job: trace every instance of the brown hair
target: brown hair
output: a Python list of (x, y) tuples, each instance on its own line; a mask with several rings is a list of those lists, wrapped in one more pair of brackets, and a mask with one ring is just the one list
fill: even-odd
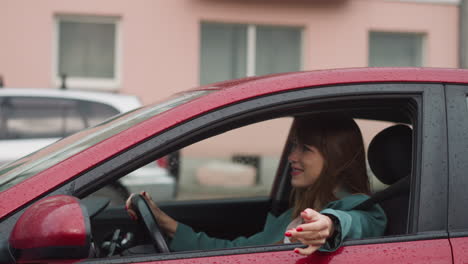
[(324, 165), (320, 175), (314, 184), (305, 188), (294, 188), (291, 197), (294, 201), (293, 217), (297, 217), (301, 211), (309, 207), (315, 210), (321, 210), (324, 206), (330, 202), (338, 199), (335, 195), (336, 188), (343, 188), (348, 192), (353, 193), (370, 193), (369, 181), (366, 168), (364, 146), (362, 136), (359, 128), (353, 119), (343, 114), (333, 113), (322, 113), (296, 118), (292, 130), (292, 140), (300, 144), (311, 145), (317, 148), (324, 158)]

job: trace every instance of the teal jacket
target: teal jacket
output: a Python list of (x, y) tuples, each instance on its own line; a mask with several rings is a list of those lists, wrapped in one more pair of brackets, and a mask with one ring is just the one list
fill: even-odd
[[(339, 223), (339, 232), (333, 241), (329, 241), (318, 250), (323, 251), (333, 251), (340, 247), (342, 243), (345, 239), (357, 239), (361, 238), (382, 236), (385, 230), (387, 221), (384, 211), (378, 204), (365, 211), (351, 209), (370, 197), (363, 194), (356, 194), (354, 195), (349, 195), (341, 199), (329, 203), (320, 213), (335, 216)], [(239, 237), (233, 240), (229, 240), (213, 238), (208, 236), (202, 232), (195, 232), (189, 226), (179, 223), (175, 234), (169, 246), (174, 251), (199, 250), (215, 249), (236, 247), (262, 245), (273, 244), (283, 240), (287, 227), (292, 220), (292, 209), (289, 209), (281, 215), (276, 217), (269, 212), (263, 231), (248, 237)]]

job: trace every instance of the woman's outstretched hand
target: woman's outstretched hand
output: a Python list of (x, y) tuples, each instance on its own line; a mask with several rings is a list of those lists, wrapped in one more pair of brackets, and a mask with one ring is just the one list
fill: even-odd
[[(144, 198), (147, 202), (155, 218), (160, 226), (165, 232), (168, 236), (172, 238), (176, 231), (178, 223), (173, 218), (169, 216), (161, 210), (151, 198), (149, 194), (144, 191), (140, 193)], [(133, 208), (132, 209), (131, 199), (134, 194), (131, 194), (126, 202), (126, 209), (128, 213), (133, 220), (137, 220), (137, 215)]]
[(293, 251), (302, 255), (310, 255), (322, 246), (326, 241), (334, 232), (334, 228), (333, 221), (327, 216), (322, 214), (312, 209), (308, 208), (302, 212), (301, 211), (301, 216), (305, 223), (300, 225), (294, 229), (288, 230), (285, 235), (290, 237), (291, 241), (298, 241), (309, 246), (306, 248), (297, 248)]

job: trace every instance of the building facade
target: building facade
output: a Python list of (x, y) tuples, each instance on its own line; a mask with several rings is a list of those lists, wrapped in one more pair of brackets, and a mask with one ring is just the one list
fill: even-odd
[[(146, 103), (157, 101), (179, 91), (215, 81), (280, 72), (350, 67), (393, 66), (458, 67), (459, 4), (457, 0), (147, 0), (83, 0), (79, 1), (59, 0), (0, 0), (0, 71), (5, 87), (57, 88), (65, 84), (70, 89), (84, 89), (137, 95)], [(268, 194), (292, 119), (287, 118), (268, 121), (242, 128), (190, 146), (182, 150), (182, 171), (180, 199), (186, 197), (205, 197), (209, 189), (201, 189), (194, 179), (210, 170), (219, 176), (218, 167), (231, 168), (230, 160), (235, 157), (244, 157), (261, 161), (256, 173), (261, 183), (242, 195)], [(390, 124), (360, 120), (366, 145), (374, 135)], [(215, 197), (236, 196), (222, 189), (222, 195), (215, 192)]]
[(148, 0), (128, 1), (124, 0), (76, 1), (45, 0), (41, 1), (12, 0), (0, 0), (0, 29), (2, 33), (0, 55), (0, 72), (7, 87), (27, 87), (58, 88), (62, 83), (62, 78), (66, 76), (66, 85), (71, 88), (99, 90), (139, 95), (146, 104), (178, 91), (214, 81), (279, 72), (347, 67), (392, 66), (458, 67), (458, 2), (451, 0), (414, 0), (410, 1), (394, 0), (193, 0)]
[[(2, 33), (0, 55), (0, 72), (7, 87), (59, 88), (64, 78), (69, 89), (85, 89), (138, 95), (145, 104), (160, 100), (176, 92), (214, 81), (280, 72), (348, 67), (393, 66), (458, 67), (458, 2), (453, 0), (222, 0), (98, 0), (67, 1), (59, 0), (28, 1), (24, 0), (0, 0), (0, 29)], [(215, 143), (225, 146), (234, 141), (237, 153), (250, 147), (248, 137), (270, 137), (274, 141), (275, 134), (263, 135), (259, 129), (252, 129), (246, 134), (239, 133), (241, 139), (221, 140), (193, 149), (193, 153), (210, 155), (217, 152)], [(371, 139), (375, 128), (364, 124), (366, 143)], [(285, 121), (269, 125), (275, 131), (284, 130)], [(264, 153), (272, 151), (268, 140), (258, 148)]]

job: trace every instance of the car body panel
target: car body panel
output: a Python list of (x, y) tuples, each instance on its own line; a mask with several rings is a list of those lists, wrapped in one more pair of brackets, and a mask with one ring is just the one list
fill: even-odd
[(453, 253), (453, 263), (456, 264), (462, 264), (467, 263), (468, 255), (468, 237), (459, 237), (455, 238), (451, 238), (450, 241)]
[[(309, 256), (304, 256), (294, 253), (292, 249), (280, 251), (265, 252), (259, 253), (243, 254), (226, 251), (220, 256), (211, 256), (197, 257), (197, 252), (181, 254), (178, 258), (171, 260), (163, 260), (151, 261), (146, 257), (135, 257), (126, 261), (110, 261), (105, 263), (137, 263), (148, 264), (153, 263), (176, 264), (186, 263), (195, 264), (242, 264), (247, 263), (270, 264), (326, 264), (365, 263), (394, 264), (395, 262), (413, 264), (424, 264), (428, 263), (441, 264), (451, 263), (452, 259), (451, 248), (447, 239), (436, 239), (434, 240), (425, 240), (409, 242), (388, 243), (353, 246), (345, 246), (332, 253), (325, 253), (319, 252)], [(83, 260), (81, 263), (94, 263), (96, 262)], [(191, 253), (193, 257), (189, 257)]]
[(448, 146), (450, 150), (450, 158), (449, 171), (450, 175), (449, 192), (449, 210), (448, 221), (450, 240), (453, 253), (453, 264), (467, 263), (468, 257), (468, 212), (466, 206), (468, 202), (468, 191), (467, 193), (468, 179), (467, 175), (468, 167), (468, 154), (467, 156), (468, 145), (468, 86), (456, 85), (447, 85), (447, 114), (449, 139)]
[(450, 192), (449, 202), (449, 227), (452, 233), (455, 237), (457, 232), (467, 233), (468, 229), (468, 212), (466, 208), (468, 201), (468, 191), (467, 193), (468, 179), (467, 175), (468, 167), (468, 157), (467, 153), (468, 147), (468, 87), (459, 85), (447, 85), (447, 114), (449, 139), (448, 146), (450, 150), (450, 162), (449, 166), (450, 180), (449, 188)]
[[(230, 249), (218, 251), (177, 253), (170, 256), (166, 255), (147, 256), (110, 260), (105, 263), (125, 263), (129, 262), (152, 263), (250, 263), (254, 261), (261, 263), (388, 263), (397, 261), (412, 263), (450, 263), (452, 258), (447, 229), (448, 170), (447, 125), (444, 84), (468, 84), (467, 70), (446, 69), (354, 69), (281, 74), (223, 82), (193, 89), (187, 93), (211, 91), (173, 108), (168, 107), (162, 112), (154, 111), (161, 103), (153, 104), (121, 118), (128, 118), (140, 114), (145, 115), (142, 121), (82, 150), (51, 167), (43, 170), (32, 177), (0, 193), (0, 220), (4, 219), (30, 203), (77, 178), (88, 174), (93, 175), (89, 171), (99, 164), (109, 164), (114, 157), (138, 148), (140, 143), (156, 139), (167, 131), (176, 130), (198, 118), (209, 117), (209, 113), (218, 113), (218, 109), (228, 109), (236, 103), (255, 102), (270, 95), (287, 96), (289, 91), (303, 91), (307, 88), (322, 92), (328, 89), (333, 91), (326, 95), (335, 96), (349, 91), (350, 84), (374, 84), (411, 83), (419, 85), (405, 90), (403, 84), (397, 89), (382, 88), (381, 94), (389, 91), (393, 94), (414, 96), (415, 100), (420, 100), (417, 119), (415, 125), (419, 134), (415, 136), (416, 158), (414, 168), (416, 190), (411, 200), (415, 207), (410, 211), (415, 215), (409, 220), (415, 224), (409, 229), (417, 235), (423, 231), (439, 231), (436, 235), (428, 235), (432, 239), (422, 239), (411, 236), (393, 237), (387, 240), (367, 240), (361, 245), (347, 244), (333, 254), (315, 254), (309, 257), (303, 257), (293, 253), (290, 245), (280, 249), (273, 246), (260, 249)], [(73, 136), (57, 143), (51, 148), (59, 148), (74, 140)], [(93, 134), (93, 128), (79, 133), (81, 138)], [(99, 259), (82, 261), (86, 263), (100, 263)], [(419, 197), (432, 197), (436, 200), (425, 200)], [(465, 248), (462, 240), (458, 248)], [(32, 154), (29, 160), (36, 158)], [(342, 86), (327, 87), (338, 84)], [(75, 181), (79, 185), (80, 178)], [(51, 151), (46, 148), (44, 152)]]

